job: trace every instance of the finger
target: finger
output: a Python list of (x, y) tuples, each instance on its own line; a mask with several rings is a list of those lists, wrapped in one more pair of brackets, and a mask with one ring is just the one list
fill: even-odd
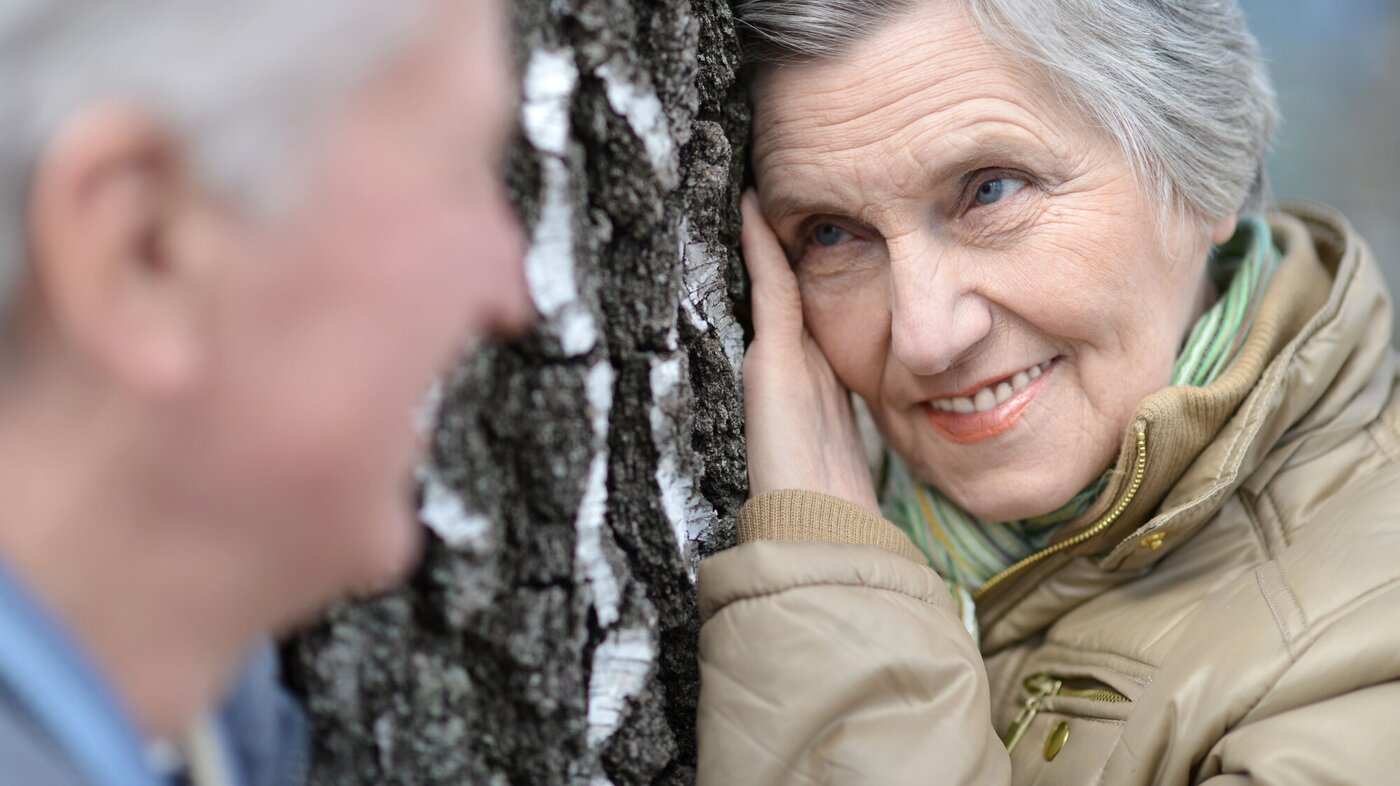
[(742, 215), (741, 244), (744, 259), (752, 284), (751, 298), (756, 338), (760, 337), (766, 340), (795, 340), (801, 337), (802, 315), (800, 291), (784, 250), (762, 213), (756, 192), (749, 190), (743, 196), (741, 202)]

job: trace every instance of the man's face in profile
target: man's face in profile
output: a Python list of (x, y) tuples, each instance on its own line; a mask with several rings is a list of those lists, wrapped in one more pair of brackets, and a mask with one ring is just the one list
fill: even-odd
[(304, 182), (292, 210), (269, 223), (215, 222), (228, 231), (209, 233), (218, 255), (235, 262), (217, 266), (216, 300), (210, 306), (216, 355), (204, 394), (194, 401), (185, 422), (197, 425), (187, 443), (196, 484), (208, 493), (214, 518), (267, 551), (269, 560), (285, 567), (314, 595), (382, 580), (412, 563), (420, 537), (410, 509), (412, 471), (423, 449), (410, 417), (433, 381), (460, 352), (489, 334), (520, 331), (531, 315), (521, 269), (522, 241), (500, 181), (500, 158), (513, 110), (505, 21), (495, 1), (438, 3), (438, 16), (425, 40), (357, 94), (310, 145)]

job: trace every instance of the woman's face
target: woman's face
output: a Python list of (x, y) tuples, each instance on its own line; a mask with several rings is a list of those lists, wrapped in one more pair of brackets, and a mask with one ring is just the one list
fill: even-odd
[(764, 212), (788, 252), (800, 284), (806, 324), (843, 383), (868, 402), (889, 445), (908, 461), (913, 471), (971, 512), (997, 521), (1055, 510), (1100, 475), (1113, 460), (1131, 413), (1143, 398), (1167, 385), (1182, 338), (1209, 298), (1204, 271), (1210, 240), (1229, 237), (1235, 217), (1215, 221), (1207, 238), (1195, 220), (1159, 218), (1116, 144), (1055, 95), (1046, 77), (992, 45), (958, 3), (935, 0), (923, 3), (841, 58), (773, 68), (756, 85), (756, 175)]

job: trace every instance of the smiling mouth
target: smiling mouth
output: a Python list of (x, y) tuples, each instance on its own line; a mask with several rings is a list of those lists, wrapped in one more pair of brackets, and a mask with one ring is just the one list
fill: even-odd
[(920, 405), (932, 426), (953, 442), (964, 444), (990, 439), (1003, 433), (1015, 425), (1026, 408), (1039, 394), (1057, 363), (1057, 357), (985, 384), (962, 395), (927, 400)]

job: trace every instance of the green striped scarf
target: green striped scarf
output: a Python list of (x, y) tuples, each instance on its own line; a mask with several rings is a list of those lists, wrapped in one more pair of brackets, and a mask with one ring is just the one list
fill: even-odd
[[(958, 600), (963, 623), (976, 641), (980, 637), (972, 593), (993, 577), (1015, 563), (1049, 546), (1062, 525), (1080, 516), (1093, 505), (1107, 485), (1111, 472), (1100, 478), (1059, 509), (1038, 517), (1008, 522), (987, 522), (964, 511), (934, 488), (915, 479), (903, 461), (887, 450), (881, 493), (885, 515), (909, 535)], [(1229, 367), (1247, 334), (1259, 298), (1279, 259), (1267, 222), (1259, 216), (1243, 217), (1239, 233), (1217, 250), (1211, 271), (1222, 297), (1195, 323), (1178, 357), (1170, 384), (1176, 386), (1208, 386)]]

